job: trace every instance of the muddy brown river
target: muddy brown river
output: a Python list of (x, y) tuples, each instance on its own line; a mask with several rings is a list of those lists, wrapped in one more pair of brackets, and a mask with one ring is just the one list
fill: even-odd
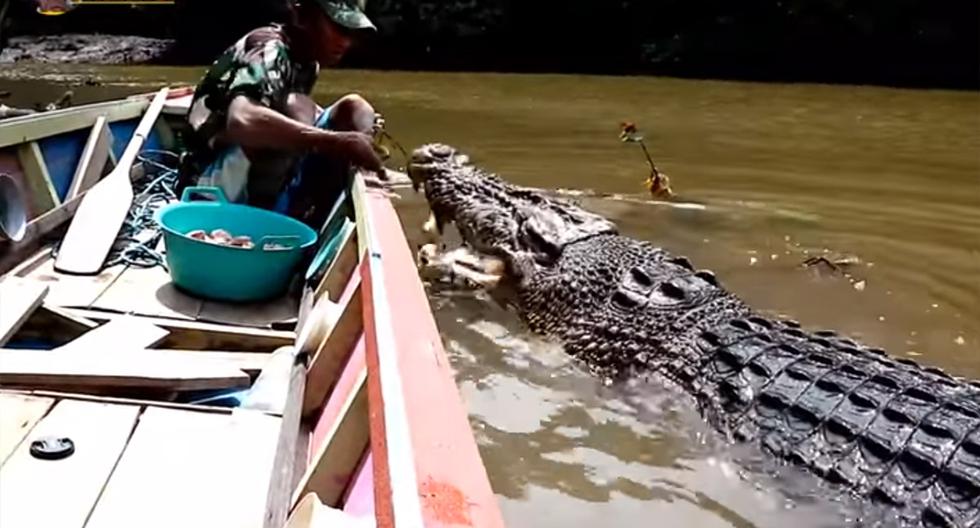
[[(769, 315), (795, 318), (809, 327), (831, 328), (904, 357), (939, 366), (956, 375), (980, 378), (980, 93), (801, 84), (797, 85), (575, 76), (345, 72), (324, 73), (316, 91), (322, 103), (346, 91), (361, 91), (386, 115), (389, 131), (409, 148), (428, 141), (448, 142), (470, 153), (481, 164), (520, 184), (566, 189), (587, 207), (616, 221), (624, 233), (655, 242), (715, 272), (726, 286)], [(650, 380), (606, 387), (552, 345), (527, 333), (516, 319), (480, 294), (431, 286), (428, 293), (488, 470), (509, 527), (593, 526), (837, 526), (866, 514), (806, 475), (770, 467), (756, 451), (731, 447), (701, 421), (684, 394)], [(0, 71), (0, 89), (12, 91), (10, 102), (52, 101), (71, 83), (80, 102), (150, 89), (160, 82), (195, 82), (202, 69), (184, 68), (17, 66)], [(678, 195), (674, 205), (646, 201), (641, 184), (647, 170), (639, 148), (618, 142), (618, 125), (623, 120), (635, 121), (644, 132), (659, 167), (669, 175)], [(413, 241), (427, 212), (422, 199), (406, 189), (397, 207)], [(819, 256), (847, 263), (841, 273), (800, 263)]]

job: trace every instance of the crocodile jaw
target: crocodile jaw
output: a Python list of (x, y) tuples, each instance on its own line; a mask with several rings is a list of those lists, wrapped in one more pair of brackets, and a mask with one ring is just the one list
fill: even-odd
[(439, 233), (447, 223), (454, 223), (466, 243), (478, 252), (503, 259), (510, 274), (519, 280), (554, 264), (567, 245), (601, 234), (615, 234), (617, 228), (608, 220), (566, 201), (547, 196), (539, 191), (513, 185), (470, 164), (469, 157), (444, 144), (427, 144), (415, 150), (407, 171), (416, 189), (423, 188)]

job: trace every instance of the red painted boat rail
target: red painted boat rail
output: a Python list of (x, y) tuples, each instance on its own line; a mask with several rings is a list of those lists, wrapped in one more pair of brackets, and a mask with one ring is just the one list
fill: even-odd
[(370, 443), (374, 472), (375, 514), (378, 527), (501, 527), (503, 521), (475, 442), (471, 428), (410, 250), (395, 210), (387, 197), (381, 192), (366, 188), (362, 179), (357, 176), (353, 189), (357, 226), (368, 376)]
[[(503, 522), (423, 288), (398, 216), (384, 192), (366, 188), (362, 178), (357, 176), (347, 198), (340, 198), (324, 227), (322, 250), (331, 254), (311, 277), (317, 286), (307, 289), (300, 315), (298, 349), (309, 358), (302, 400), (303, 423), (299, 443), (302, 476), (291, 489), (289, 504), (294, 516), (304, 516), (299, 508), (325, 509), (327, 515), (374, 519), (374, 525), (383, 528), (460, 527), (502, 528)], [(320, 526), (306, 522), (296, 527)], [(345, 526), (343, 519), (330, 525)]]

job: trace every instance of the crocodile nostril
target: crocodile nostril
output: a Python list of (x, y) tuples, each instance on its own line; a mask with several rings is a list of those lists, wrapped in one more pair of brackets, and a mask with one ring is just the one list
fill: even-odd
[(684, 257), (674, 257), (670, 259), (667, 261), (674, 264), (694, 272), (694, 267), (692, 263), (688, 258)]
[(687, 297), (686, 291), (676, 285), (669, 282), (663, 282), (657, 289), (665, 296), (672, 299), (683, 300)]
[(631, 276), (634, 281), (640, 285), (646, 287), (651, 287), (653, 284), (653, 280), (642, 268), (634, 267), (629, 270)]
[(628, 308), (635, 308), (645, 303), (647, 299), (633, 292), (626, 290), (618, 290), (613, 293), (612, 300), (617, 305)]
[(713, 286), (718, 287), (719, 283), (715, 273), (709, 270), (702, 270), (695, 273), (694, 276), (708, 283)]

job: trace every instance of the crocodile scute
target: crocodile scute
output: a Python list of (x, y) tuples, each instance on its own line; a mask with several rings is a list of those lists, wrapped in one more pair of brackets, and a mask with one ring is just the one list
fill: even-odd
[(439, 225), (455, 223), (465, 243), (480, 252), (503, 259), (515, 290), (514, 308), (530, 329), (559, 341), (565, 350), (600, 375), (616, 378), (656, 371), (688, 392), (707, 421), (734, 441), (754, 444), (775, 458), (804, 468), (845, 491), (895, 510), (897, 523), (906, 526), (978, 526), (980, 518), (980, 385), (861, 344), (831, 331), (809, 331), (796, 322), (772, 318), (757, 312), (724, 287), (714, 274), (647, 242), (619, 235), (614, 224), (573, 204), (534, 189), (516, 186), (472, 165), (467, 157), (448, 145), (430, 144), (415, 150), (408, 171), (414, 183), (422, 188)]

